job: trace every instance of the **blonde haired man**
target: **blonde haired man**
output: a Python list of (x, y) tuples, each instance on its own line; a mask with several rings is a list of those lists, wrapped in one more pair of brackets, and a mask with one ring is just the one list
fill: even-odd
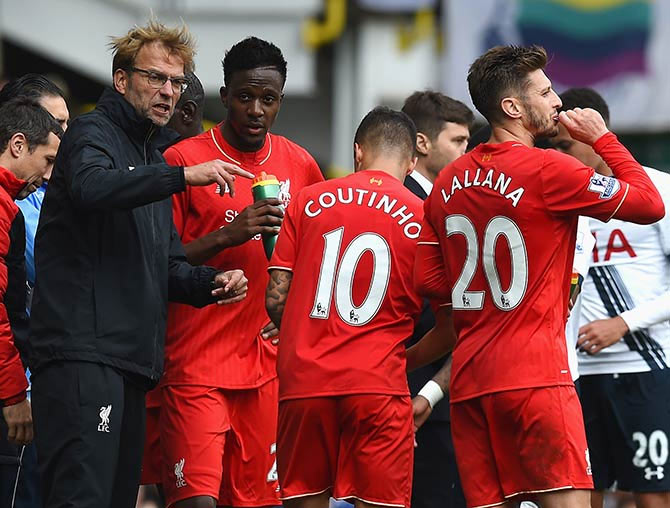
[(104, 91), (95, 110), (74, 120), (63, 139), (43, 206), (36, 241), (36, 286), (33, 300), (29, 358), (33, 379), (33, 413), (45, 508), (68, 506), (130, 508), (135, 506), (143, 446), (146, 390), (156, 384), (162, 371), (167, 300), (202, 306), (212, 303), (234, 303), (246, 297), (246, 279), (240, 270), (218, 273), (216, 269), (188, 264), (172, 221), (171, 196), (191, 185), (218, 183), (233, 190), (235, 175), (252, 176), (235, 166), (215, 160), (188, 167), (167, 165), (159, 150), (165, 140), (165, 127), (187, 82), (184, 74), (193, 68), (194, 42), (185, 27), (172, 29), (152, 20), (146, 27), (136, 27), (123, 37), (113, 38), (113, 88)]

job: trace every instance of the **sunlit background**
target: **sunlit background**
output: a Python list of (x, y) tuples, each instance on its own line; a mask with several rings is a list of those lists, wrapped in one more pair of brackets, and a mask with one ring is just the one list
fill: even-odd
[(65, 89), (74, 116), (92, 106), (111, 76), (111, 56), (107, 47), (109, 36), (125, 33), (133, 24), (143, 24), (152, 15), (167, 24), (186, 23), (198, 39), (197, 72), (207, 92), (206, 119), (216, 123), (226, 115), (217, 95), (222, 82), (221, 60), (227, 47), (250, 34), (272, 41), (282, 49), (289, 65), (285, 102), (274, 130), (307, 147), (330, 177), (350, 170), (352, 133), (363, 115), (378, 103), (398, 107), (413, 90), (433, 88), (470, 104), (465, 78), (468, 65), (487, 48), (497, 44), (544, 44), (552, 58), (547, 71), (559, 92), (569, 86), (594, 86), (610, 103), (613, 127), (641, 162), (668, 171), (670, 167), (670, 69), (670, 1), (618, 0), (33, 0), (26, 1), (0, 0), (1, 74), (4, 81), (28, 72), (45, 73)]

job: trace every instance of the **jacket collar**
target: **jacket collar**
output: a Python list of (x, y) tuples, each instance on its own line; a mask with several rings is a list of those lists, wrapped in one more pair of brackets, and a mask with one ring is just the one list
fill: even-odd
[(124, 131), (132, 140), (140, 145), (144, 143), (146, 139), (151, 138), (151, 144), (155, 146), (165, 146), (174, 140), (174, 133), (169, 129), (156, 126), (149, 119), (141, 117), (130, 103), (119, 93), (110, 87), (106, 87), (103, 92), (95, 108), (102, 112), (107, 116)]
[(23, 180), (19, 179), (10, 171), (4, 167), (0, 166), (0, 186), (9, 194), (12, 199), (16, 199), (17, 194), (26, 186), (27, 182)]

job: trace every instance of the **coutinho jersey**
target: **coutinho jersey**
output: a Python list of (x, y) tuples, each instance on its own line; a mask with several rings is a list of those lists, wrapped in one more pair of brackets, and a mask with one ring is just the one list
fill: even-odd
[[(249, 281), (248, 297), (241, 303), (223, 306), (213, 305), (200, 309), (180, 304), (169, 305), (165, 356), (165, 370), (161, 384), (192, 384), (234, 389), (254, 388), (275, 377), (276, 347), (259, 337), (261, 329), (270, 322), (264, 307), (264, 293), (268, 279), (267, 269), (268, 263), (259, 234), (241, 245), (223, 250), (206, 263), (221, 270), (242, 269)], [(297, 191), (306, 186), (324, 180), (317, 165), (307, 151), (282, 136), (269, 134), (262, 149), (256, 152), (239, 152), (225, 141), (221, 133), (220, 124), (209, 131), (174, 145), (164, 153), (169, 164), (187, 166), (215, 159), (235, 163), (256, 175), (262, 171), (277, 176), (281, 187), (280, 198), (286, 205)], [(239, 213), (252, 204), (251, 179), (236, 178), (236, 197), (220, 196), (217, 183), (201, 187), (187, 186), (187, 190), (173, 197), (174, 221), (182, 242), (186, 244), (231, 223)]]
[(666, 216), (659, 222), (649, 225), (640, 225), (613, 219), (608, 223), (593, 220), (590, 224), (596, 243), (588, 276), (583, 283), (581, 325), (597, 320), (621, 315), (632, 330), (618, 342), (593, 355), (579, 352), (579, 369), (581, 375), (596, 374), (630, 373), (669, 368), (670, 362), (670, 213), (670, 176), (650, 168), (645, 168), (664, 200), (666, 207)]
[(405, 372), (404, 341), (412, 334), (414, 323), (420, 312), (422, 301), (413, 289), (411, 276), (422, 216), (422, 202), (392, 176), (382, 171), (368, 170), (306, 188), (291, 202), (270, 266), (294, 272), (282, 320), (278, 364), (280, 400), (308, 397), (363, 393), (407, 395), (408, 390)]
[(640, 184), (643, 190), (611, 177), (600, 176), (571, 157), (555, 151), (527, 147), (517, 142), (481, 145), (452, 163), (441, 172), (425, 205), (425, 221), (420, 243), (439, 244), (451, 298), (458, 340), (454, 350), (450, 394), (453, 402), (503, 390), (572, 384), (566, 350), (565, 327), (578, 217), (579, 213), (608, 221), (617, 211), (636, 217), (637, 210), (625, 205), (633, 198), (639, 210), (645, 211), (644, 201), (658, 197), (642, 170), (613, 134), (607, 133), (593, 147), (608, 162), (621, 168), (620, 174)]

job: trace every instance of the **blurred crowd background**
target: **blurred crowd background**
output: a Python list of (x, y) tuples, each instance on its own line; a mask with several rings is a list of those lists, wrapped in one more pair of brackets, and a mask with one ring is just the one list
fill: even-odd
[(558, 91), (575, 86), (591, 86), (603, 94), (611, 107), (613, 128), (642, 163), (670, 171), (670, 64), (670, 0), (73, 0), (0, 0), (0, 72), (3, 82), (31, 71), (45, 74), (65, 90), (73, 117), (91, 108), (111, 78), (109, 36), (120, 34), (154, 16), (166, 24), (186, 23), (199, 41), (195, 68), (207, 95), (205, 117), (213, 123), (225, 115), (217, 93), (222, 83), (221, 60), (226, 49), (247, 35), (256, 35), (279, 45), (289, 64), (285, 99), (274, 131), (300, 143), (313, 154), (328, 177), (351, 170), (351, 139), (356, 125), (368, 110), (380, 103), (398, 108), (411, 91), (432, 88), (470, 104), (465, 78), (469, 64), (489, 47), (499, 44), (542, 44), (551, 56), (548, 73)]

